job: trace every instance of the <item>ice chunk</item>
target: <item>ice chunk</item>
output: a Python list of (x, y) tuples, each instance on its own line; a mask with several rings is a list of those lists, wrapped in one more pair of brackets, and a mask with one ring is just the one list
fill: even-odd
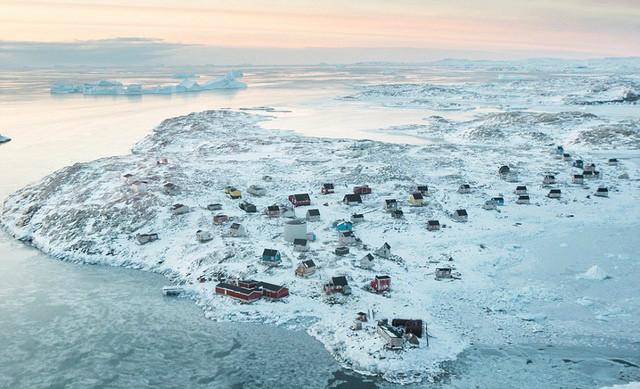
[(246, 84), (236, 79), (243, 77), (243, 73), (238, 70), (232, 70), (226, 74), (222, 77), (216, 80), (211, 80), (203, 84), (202, 87), (203, 90), (222, 89), (240, 89), (248, 87)]
[(0, 134), (0, 144), (3, 143), (5, 143), (11, 141), (11, 138), (4, 136)]
[(600, 267), (596, 265), (591, 266), (586, 272), (583, 273), (578, 275), (577, 278), (581, 279), (598, 280), (604, 280), (610, 278), (610, 276)]

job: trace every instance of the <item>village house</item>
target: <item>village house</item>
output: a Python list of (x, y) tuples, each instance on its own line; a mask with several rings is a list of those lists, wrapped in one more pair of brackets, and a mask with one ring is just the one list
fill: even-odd
[(342, 245), (353, 245), (357, 244), (359, 240), (357, 238), (353, 232), (354, 231), (343, 231), (339, 232), (339, 244)]
[(348, 247), (344, 246), (338, 246), (334, 251), (335, 254), (339, 256), (343, 256), (349, 254), (350, 251)]
[(159, 238), (157, 233), (144, 233), (142, 234), (138, 234), (136, 235), (136, 239), (140, 245), (142, 245), (158, 240)]
[(352, 214), (350, 218), (351, 222), (355, 224), (358, 223), (363, 222), (364, 220), (364, 216), (363, 214), (355, 213), (357, 214)]
[(547, 197), (555, 199), (557, 199), (561, 198), (561, 190), (559, 189), (551, 189), (548, 194)]
[(516, 187), (515, 192), (516, 195), (524, 195), (528, 194), (528, 192), (527, 187), (523, 185), (520, 185)]
[(387, 259), (391, 257), (391, 247), (386, 241), (382, 246), (375, 251), (375, 254), (383, 258), (387, 258)]
[(264, 212), (268, 217), (273, 217), (271, 218), (279, 217), (280, 215), (280, 207), (277, 205), (271, 205), (266, 208)]
[(471, 193), (471, 188), (469, 184), (461, 184), (458, 189), (458, 193), (462, 194), (466, 194)]
[(164, 194), (169, 195), (175, 195), (179, 193), (179, 189), (177, 185), (170, 182), (164, 183), (162, 189)]
[(323, 183), (321, 187), (321, 194), (331, 194), (335, 193), (334, 188), (334, 184), (332, 183)]
[(202, 230), (197, 230), (196, 233), (196, 240), (201, 243), (207, 242), (213, 239), (213, 238), (212, 234), (208, 231)]
[(582, 175), (584, 179), (594, 179), (599, 177), (599, 172), (584, 170)]
[(299, 277), (308, 277), (314, 274), (316, 270), (316, 265), (314, 261), (312, 260), (305, 260), (298, 264), (298, 265), (295, 271), (295, 275)]
[(275, 265), (279, 264), (281, 261), (281, 255), (279, 251), (274, 249), (264, 249), (263, 252), (261, 259), (263, 263)]
[(367, 194), (371, 194), (372, 192), (371, 188), (367, 185), (362, 185), (360, 186), (355, 186), (353, 189), (353, 193), (356, 194), (362, 195)]
[(216, 224), (223, 224), (229, 221), (229, 217), (227, 215), (223, 214), (217, 214), (219, 215), (214, 215), (213, 219), (213, 223)]
[(398, 209), (398, 204), (396, 199), (386, 199), (385, 201), (384, 210), (387, 212), (391, 212), (397, 209)]
[(543, 179), (543, 185), (549, 185), (556, 184), (556, 179), (554, 175), (545, 175)]
[(427, 230), (430, 231), (436, 231), (440, 230), (440, 224), (438, 220), (428, 220), (427, 225)]
[(169, 163), (168, 158), (164, 157), (160, 157), (156, 162), (157, 162), (157, 165), (167, 165)]
[(393, 218), (398, 219), (402, 219), (404, 216), (404, 214), (402, 210), (400, 209), (396, 209), (391, 212), (392, 219)]
[(452, 268), (448, 267), (439, 267), (435, 269), (435, 278), (436, 280), (452, 278), (453, 276), (452, 272)]
[(222, 208), (222, 204), (218, 203), (207, 204), (207, 210), (211, 211), (215, 211), (223, 209)]
[(584, 165), (583, 170), (586, 172), (595, 172), (596, 170), (596, 165), (594, 163), (591, 163)]
[(371, 253), (367, 253), (360, 261), (360, 267), (366, 269), (372, 269), (374, 264), (374, 257)]
[(572, 182), (575, 184), (580, 184), (580, 185), (584, 184), (584, 175), (580, 174), (574, 174), (572, 178)]
[(402, 349), (404, 341), (403, 340), (402, 335), (399, 331), (392, 327), (387, 324), (380, 323), (377, 327), (377, 333), (382, 337), (385, 342), (385, 347), (389, 349)]
[(123, 181), (128, 185), (131, 185), (135, 180), (135, 179), (134, 175), (130, 173), (127, 173), (122, 176)]
[(306, 193), (302, 193), (300, 194), (295, 194), (288, 196), (288, 199), (294, 207), (305, 206), (307, 206), (311, 204), (310, 196)]
[(346, 194), (343, 198), (343, 203), (347, 205), (362, 204), (362, 199), (360, 194)]
[(263, 181), (267, 182), (271, 182), (273, 181), (273, 177), (268, 175), (264, 175), (262, 178)]
[(371, 281), (370, 285), (373, 289), (374, 290), (379, 293), (383, 292), (388, 291), (390, 290), (391, 280), (390, 276), (384, 275), (376, 275), (374, 279)]
[(345, 276), (339, 276), (337, 277), (332, 277), (331, 281), (325, 284), (323, 288), (326, 294), (341, 293), (347, 295), (351, 294), (351, 289)]
[(493, 200), (486, 200), (482, 207), (485, 210), (495, 210), (497, 209), (497, 205), (495, 201)]
[(560, 155), (564, 154), (564, 150), (563, 146), (559, 145), (555, 148), (557, 149), (555, 151), (556, 155), (562, 156)]
[(288, 296), (289, 296), (289, 291), (286, 287), (269, 283), (263, 282), (257, 282), (257, 289), (261, 291), (263, 297), (272, 300), (279, 300)]
[(310, 222), (316, 222), (321, 220), (320, 212), (319, 209), (308, 209), (306, 213), (306, 220)]
[(424, 204), (424, 200), (423, 195), (419, 192), (413, 192), (409, 197), (409, 204), (412, 206), (423, 206)]
[(562, 158), (565, 161), (571, 161), (572, 159), (571, 155), (568, 153), (563, 153)]
[(263, 196), (267, 194), (266, 188), (263, 187), (258, 185), (250, 185), (247, 190), (248, 193), (254, 196), (259, 197)]
[(598, 187), (594, 195), (600, 197), (608, 197), (609, 192), (608, 189), (609, 188), (604, 187), (600, 186), (602, 187)]
[(242, 237), (246, 235), (246, 233), (245, 229), (241, 224), (237, 223), (232, 223), (229, 230), (229, 236), (234, 237)]
[(170, 209), (172, 214), (175, 215), (180, 215), (188, 213), (191, 209), (189, 207), (183, 204), (178, 203), (173, 205), (172, 205)]
[(131, 187), (134, 193), (141, 194), (146, 192), (147, 190), (147, 186), (148, 182), (143, 180), (140, 180), (132, 182)]
[(353, 223), (349, 221), (338, 221), (334, 223), (334, 224), (338, 232), (339, 231), (352, 231), (353, 227)]
[(613, 166), (619, 165), (618, 164), (619, 162), (617, 158), (609, 158), (607, 164)]
[(226, 194), (232, 199), (238, 199), (242, 197), (241, 195), (241, 191), (231, 186), (227, 186), (226, 188), (225, 186), (224, 193)]
[(250, 303), (254, 302), (258, 300), (262, 297), (262, 292), (259, 290), (251, 288), (244, 288), (230, 283), (222, 282), (217, 284), (215, 288), (215, 293), (233, 298), (245, 303)]
[(584, 168), (584, 164), (583, 160), (579, 159), (577, 159), (573, 161), (572, 166), (576, 168), (582, 169)]
[(503, 165), (498, 169), (498, 173), (501, 178), (507, 178), (510, 173), (511, 168), (510, 170), (509, 166), (505, 165)]
[(504, 206), (504, 201), (505, 203), (504, 196), (501, 194), (499, 194), (491, 199), (495, 204), (497, 206)]
[(516, 205), (517, 204), (525, 205), (530, 204), (530, 196), (528, 195), (520, 195), (516, 201)]
[(362, 312), (361, 310), (361, 312), (357, 312), (357, 314), (355, 320), (362, 322), (367, 322), (368, 320), (368, 316), (366, 312)]
[(309, 242), (305, 239), (294, 239), (293, 246), (294, 244), (294, 251), (299, 252), (305, 252), (309, 250), (308, 243)]
[(467, 222), (468, 220), (468, 214), (466, 210), (464, 209), (459, 209), (455, 211), (453, 215), (453, 219), (458, 222)]
[(239, 204), (239, 208), (243, 210), (248, 213), (253, 213), (257, 212), (257, 209), (255, 205), (246, 201), (243, 201), (243, 202)]
[(429, 191), (429, 187), (426, 185), (419, 185), (416, 187), (416, 191), (421, 193), (424, 196), (428, 196), (430, 192)]

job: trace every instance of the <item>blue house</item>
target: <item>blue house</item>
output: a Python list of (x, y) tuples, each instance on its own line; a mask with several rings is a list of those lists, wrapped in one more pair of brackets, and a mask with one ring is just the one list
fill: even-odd
[(281, 262), (281, 255), (278, 250), (272, 249), (264, 249), (262, 256), (262, 261), (264, 262), (277, 264), (277, 263)]
[(336, 229), (340, 232), (345, 231), (352, 231), (353, 227), (353, 225), (351, 222), (347, 221), (340, 221), (335, 224)]
[(504, 206), (504, 197), (500, 195), (500, 196), (493, 197), (491, 200), (492, 201), (497, 205), (500, 206)]

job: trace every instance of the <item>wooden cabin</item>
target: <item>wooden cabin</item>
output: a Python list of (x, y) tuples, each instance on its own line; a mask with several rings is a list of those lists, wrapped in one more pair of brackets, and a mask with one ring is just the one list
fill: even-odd
[(294, 207), (304, 206), (308, 206), (312, 203), (311, 202), (309, 194), (305, 193), (300, 193), (302, 194), (295, 194), (288, 196), (288, 199)]
[(520, 195), (516, 201), (516, 205), (517, 204), (527, 205), (530, 204), (530, 196), (528, 195)]
[(603, 197), (608, 197), (609, 192), (607, 187), (598, 187), (595, 193), (594, 192), (594, 196)]
[(548, 194), (547, 197), (555, 199), (557, 199), (561, 198), (561, 190), (559, 189), (551, 189)]
[(421, 193), (424, 196), (428, 196), (430, 192), (429, 191), (429, 187), (426, 185), (419, 185), (416, 187), (416, 191)]
[(338, 246), (334, 251), (335, 254), (339, 256), (343, 256), (349, 254), (350, 251), (348, 247), (344, 246)]
[(196, 240), (201, 243), (207, 242), (212, 240), (213, 239), (213, 235), (208, 231), (202, 230), (197, 230), (196, 233)]
[(440, 230), (441, 227), (439, 221), (437, 220), (428, 220), (427, 225), (427, 230), (430, 231), (436, 231)]
[(518, 187), (517, 185), (514, 193), (517, 195), (524, 195), (528, 194), (528, 190), (526, 186), (524, 185), (519, 185)]
[(137, 234), (136, 237), (137, 242), (141, 245), (142, 245), (158, 240), (159, 238), (157, 233), (144, 233), (142, 234)]
[(562, 159), (565, 161), (571, 161), (572, 159), (571, 155), (568, 153), (563, 153), (562, 155)]
[(186, 205), (177, 203), (177, 204), (172, 205), (170, 209), (172, 214), (175, 215), (180, 215), (188, 213), (190, 210), (191, 209), (187, 206)]
[(337, 231), (352, 231), (353, 227), (353, 223), (349, 221), (340, 221), (335, 223), (335, 228), (336, 226)]
[(229, 230), (229, 236), (234, 237), (242, 237), (246, 235), (246, 233), (245, 229), (241, 224), (237, 223), (232, 223)]
[(492, 199), (491, 199), (495, 204), (497, 206), (504, 206), (505, 200), (504, 201), (504, 196), (501, 194), (497, 195), (499, 196), (492, 197)]
[(341, 293), (347, 295), (351, 294), (351, 289), (345, 276), (339, 276), (337, 277), (332, 277), (331, 281), (325, 284), (323, 288), (326, 294)]
[(580, 184), (580, 185), (584, 184), (584, 175), (582, 174), (574, 174), (572, 178), (572, 182), (575, 184)]
[(223, 282), (216, 285), (215, 290), (216, 294), (228, 296), (244, 303), (249, 303), (254, 302), (260, 299), (263, 295), (261, 291), (256, 289), (250, 288), (246, 288), (236, 285), (229, 283)]
[(164, 194), (169, 195), (175, 195), (179, 193), (179, 189), (177, 185), (173, 183), (169, 182), (168, 182), (164, 184), (163, 185), (162, 190)]
[(423, 195), (419, 192), (415, 192), (410, 195), (408, 200), (410, 205), (413, 206), (423, 206), (424, 204), (424, 199)]
[(323, 183), (321, 187), (321, 194), (331, 194), (335, 193), (334, 184), (332, 183)]
[(306, 213), (306, 220), (310, 222), (316, 222), (321, 220), (320, 212), (319, 209), (308, 209)]
[(374, 279), (371, 281), (370, 285), (375, 291), (380, 293), (381, 292), (390, 291), (391, 279), (389, 276), (385, 275), (376, 275)]
[(295, 275), (299, 277), (308, 277), (314, 274), (316, 270), (316, 265), (314, 261), (312, 260), (305, 260), (298, 264), (295, 271)]
[(355, 213), (357, 214), (352, 214), (350, 218), (351, 222), (355, 224), (358, 223), (365, 221), (364, 214)]
[(545, 175), (543, 179), (543, 185), (551, 185), (556, 184), (556, 179), (554, 175)]
[(248, 193), (252, 195), (257, 197), (261, 197), (267, 194), (266, 188), (263, 187), (258, 185), (250, 185), (247, 190)]
[(384, 206), (384, 210), (387, 212), (391, 212), (397, 209), (398, 209), (398, 204), (396, 199), (386, 199), (385, 202)]
[(373, 268), (374, 262), (374, 256), (370, 253), (369, 253), (360, 259), (360, 267), (365, 269), (369, 269)]
[(579, 159), (577, 159), (573, 161), (572, 166), (576, 168), (582, 169), (584, 168), (584, 164), (583, 160)]
[(392, 327), (386, 324), (379, 324), (377, 328), (377, 332), (385, 342), (385, 347), (389, 349), (402, 349), (404, 342), (402, 335), (399, 331)]
[(143, 180), (140, 180), (132, 182), (131, 187), (134, 193), (139, 194), (146, 193), (147, 189), (147, 186), (148, 182)]
[(339, 244), (342, 245), (352, 245), (357, 244), (358, 240), (353, 231), (343, 231), (339, 232)]
[(293, 246), (294, 244), (294, 251), (299, 252), (305, 252), (309, 250), (308, 241), (305, 239), (294, 239)]
[(482, 207), (485, 210), (495, 210), (497, 209), (497, 205), (495, 201), (493, 200), (486, 200)]
[(382, 246), (375, 251), (375, 254), (383, 258), (390, 258), (392, 254), (391, 253), (391, 247), (386, 241)]
[(218, 214), (213, 216), (213, 223), (216, 224), (223, 224), (229, 221), (229, 217), (227, 215), (223, 214)]
[(218, 203), (212, 203), (207, 205), (207, 210), (212, 211), (217, 211), (222, 209), (222, 204)]
[(228, 186), (224, 188), (224, 193), (232, 199), (238, 199), (242, 197), (241, 195), (241, 191), (235, 188), (235, 187)]
[(435, 269), (435, 279), (437, 280), (451, 278), (453, 277), (452, 270), (452, 268), (448, 267), (439, 267)]
[(346, 194), (343, 198), (343, 203), (347, 205), (363, 204), (362, 203), (362, 199), (360, 194)]
[(279, 251), (274, 249), (265, 249), (264, 248), (263, 253), (261, 258), (262, 262), (269, 264), (279, 264), (281, 261), (281, 255)]
[(405, 216), (404, 215), (403, 211), (399, 209), (396, 209), (391, 212), (392, 219), (393, 218), (397, 219), (401, 219)]
[(280, 207), (277, 205), (271, 205), (266, 208), (264, 212), (268, 217), (276, 218), (280, 216)]
[(468, 220), (468, 214), (466, 210), (464, 209), (459, 209), (455, 211), (453, 215), (453, 219), (458, 222), (467, 222)]
[(353, 189), (353, 193), (356, 194), (363, 195), (367, 194), (371, 194), (372, 192), (371, 188), (367, 185), (361, 185), (359, 186), (355, 186)]
[(263, 297), (272, 300), (279, 300), (288, 296), (289, 296), (289, 291), (286, 287), (279, 285), (263, 282), (257, 282), (257, 289), (261, 292)]
[(246, 201), (243, 201), (243, 202), (239, 204), (239, 208), (243, 210), (248, 213), (256, 213), (257, 211), (257, 209), (255, 205)]
[(616, 158), (610, 158), (609, 160), (608, 158), (607, 164), (613, 166), (617, 166), (619, 163), (618, 159)]
[(458, 189), (458, 193), (462, 194), (466, 194), (471, 193), (471, 188), (469, 184), (461, 184)]

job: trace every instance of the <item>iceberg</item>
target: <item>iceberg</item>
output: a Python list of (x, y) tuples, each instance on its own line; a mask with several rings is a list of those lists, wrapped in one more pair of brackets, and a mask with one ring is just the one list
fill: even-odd
[(232, 70), (222, 77), (216, 80), (211, 80), (203, 84), (202, 87), (203, 90), (224, 89), (239, 89), (246, 88), (247, 84), (237, 80), (239, 78), (243, 78), (243, 73), (238, 70)]
[(2, 143), (6, 143), (12, 140), (11, 139), (11, 138), (4, 136), (0, 134), (0, 144)]

